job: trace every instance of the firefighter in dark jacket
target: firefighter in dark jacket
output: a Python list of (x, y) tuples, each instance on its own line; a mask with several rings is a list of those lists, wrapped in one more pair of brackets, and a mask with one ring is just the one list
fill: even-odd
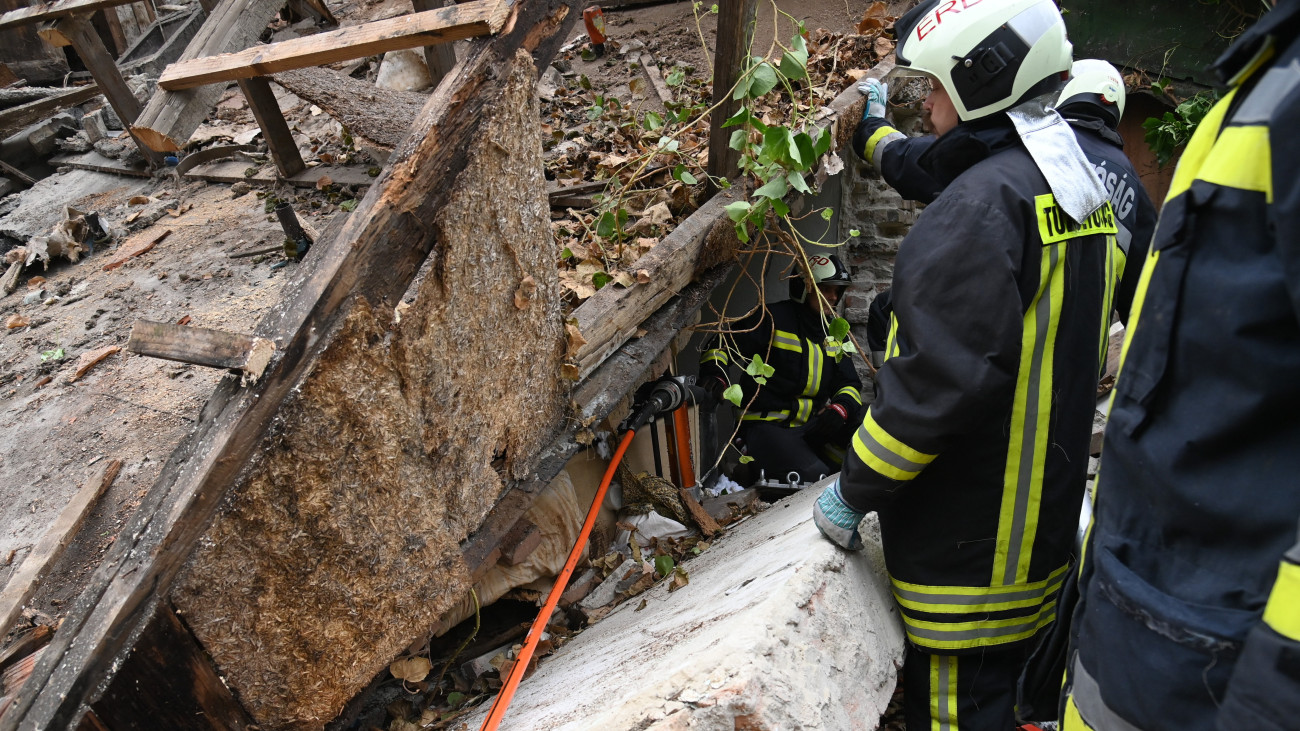
[(1300, 501), (1300, 232), (1300, 1), (1284, 0), (1243, 33), (1214, 66), (1231, 91), (1205, 116), (1183, 154), (1170, 187), (1139, 288), (1106, 431), (1094, 518), (1082, 562), (1080, 603), (1074, 615), (1063, 726), (1067, 730), (1244, 729), (1258, 731), (1300, 728), (1300, 545), (1296, 545)]
[(890, 334), (877, 397), (852, 440), (842, 473), (818, 498), (813, 520), (828, 538), (847, 548), (862, 545), (856, 529), (866, 512), (878, 512), (886, 563), (908, 640), (903, 677), (907, 728), (1013, 729), (1016, 678), (1035, 637), (1055, 620), (1056, 593), (1067, 576), (1084, 484), (1102, 337), (1109, 314), (1107, 269), (1117, 228), (1107, 197), (1070, 127), (1052, 108), (1070, 65), (1070, 48), (1059, 12), (1051, 0), (923, 1), (898, 20), (897, 64), (932, 78), (931, 118), (939, 137), (920, 161), (944, 190), (923, 212), (901, 245), (896, 261)]
[[(1078, 141), (1107, 193), (1117, 220), (1115, 264), (1119, 281), (1114, 297), (1114, 307), (1122, 322), (1127, 322), (1133, 296), (1156, 221), (1156, 209), (1124, 151), (1124, 140), (1116, 131), (1123, 114), (1126, 97), (1123, 78), (1111, 64), (1098, 59), (1085, 59), (1073, 62), (1070, 80), (1060, 94), (1055, 107), (1077, 132)], [(884, 118), (888, 86), (870, 78), (858, 85), (866, 98), (863, 117), (855, 131), (852, 148), (875, 167), (883, 179), (906, 199), (929, 204), (943, 189), (918, 162), (936, 139), (932, 134), (910, 138), (891, 126)], [(1131, 267), (1124, 266), (1130, 259), (1136, 263)], [(868, 339), (873, 325), (869, 317)]]
[(701, 356), (700, 383), (718, 394), (729, 385), (728, 366), (734, 364), (743, 369), (757, 355), (774, 371), (761, 384), (746, 372), (741, 371), (742, 405), (747, 405), (738, 434), (757, 467), (764, 470), (769, 478), (784, 480), (793, 471), (806, 481), (837, 472), (850, 437), (862, 418), (861, 383), (848, 354), (826, 346), (827, 325), (844, 290), (851, 282), (848, 272), (838, 257), (814, 254), (807, 258), (818, 291), (809, 291), (802, 276), (790, 279), (790, 299), (770, 304), (733, 325), (730, 349), (718, 338), (712, 339)]

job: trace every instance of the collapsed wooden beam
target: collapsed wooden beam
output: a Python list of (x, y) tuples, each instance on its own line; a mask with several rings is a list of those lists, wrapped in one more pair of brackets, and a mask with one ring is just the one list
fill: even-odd
[[(131, 129), (137, 138), (152, 149), (161, 152), (177, 152), (210, 113), (225, 91), (221, 86), (206, 86), (176, 93), (158, 89), (144, 107)], [(180, 57), (179, 62), (247, 48), (257, 42), (261, 33), (284, 4), (279, 0), (224, 0), (212, 11)]]
[(134, 324), (126, 348), (130, 352), (147, 356), (216, 368), (231, 369), (242, 372), (250, 381), (259, 378), (276, 351), (273, 341), (252, 335), (231, 333), (213, 329), (140, 320)]
[(4, 637), (21, 614), (23, 607), (36, 591), (41, 581), (53, 567), (75, 537), (93, 504), (113, 482), (121, 468), (121, 461), (114, 459), (104, 463), (64, 508), (46, 533), (10, 578), (0, 594), (0, 638)]
[(100, 95), (100, 89), (95, 83), (87, 86), (71, 88), (52, 96), (0, 111), (0, 139), (47, 118), (64, 109), (84, 103)]
[(383, 53), (493, 34), (502, 28), (511, 11), (512, 0), (477, 0), (464, 4), (371, 22), (305, 37), (248, 48), (243, 51), (181, 61), (169, 65), (159, 77), (159, 88), (173, 91), (355, 59)]
[(246, 388), (229, 381), (219, 385), (199, 416), (195, 430), (178, 446), (81, 596), (76, 600), (9, 711), (0, 720), (0, 730), (74, 727), (94, 692), (111, 679), (118, 661), (144, 627), (160, 597), (165, 597), (228, 493), (256, 455), (282, 404), (312, 371), (350, 315), (368, 303), (397, 303), (437, 243), (428, 228), (453, 192), (450, 183), (469, 163), (466, 152), (493, 112), (488, 106), (508, 83), (499, 66), (512, 65), (518, 48), (531, 53), (536, 64), (547, 65), (576, 18), (576, 0), (521, 0), (506, 33), (474, 43), (452, 77), (439, 87), (388, 167), (338, 234), (318, 242), (307, 262), (312, 268), (276, 311), (260, 324), (257, 334), (284, 345), (261, 380)]
[(49, 20), (53, 20), (74, 15), (88, 15), (98, 10), (129, 4), (136, 0), (57, 0), (51, 3), (37, 3), (30, 6), (9, 11), (0, 16), (0, 31)]

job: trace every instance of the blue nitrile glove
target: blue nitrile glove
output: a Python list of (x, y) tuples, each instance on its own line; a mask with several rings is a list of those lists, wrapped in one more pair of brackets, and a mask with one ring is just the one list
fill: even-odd
[(857, 87), (859, 92), (865, 96), (867, 101), (863, 111), (863, 119), (870, 117), (884, 118), (886, 111), (886, 102), (888, 98), (888, 85), (883, 83), (876, 79), (869, 78), (859, 83)]
[(865, 514), (852, 509), (841, 498), (838, 477), (833, 484), (824, 489), (815, 504), (813, 515), (814, 522), (824, 536), (841, 547), (855, 551), (863, 549), (864, 545), (861, 539), (858, 527)]

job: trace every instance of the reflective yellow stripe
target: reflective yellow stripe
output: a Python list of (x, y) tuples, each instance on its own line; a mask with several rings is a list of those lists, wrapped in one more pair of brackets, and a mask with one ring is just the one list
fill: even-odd
[(700, 360), (701, 364), (712, 362), (717, 362), (723, 365), (727, 365), (729, 361), (727, 354), (724, 350), (718, 349), (705, 350)]
[(1074, 238), (1099, 234), (1117, 234), (1118, 230), (1113, 211), (1108, 201), (1082, 222), (1075, 223), (1057, 203), (1053, 195), (1049, 193), (1034, 197), (1040, 236), (1043, 244), (1051, 244)]
[(898, 321), (895, 314), (891, 311), (890, 318), (890, 325), (885, 352), (885, 359), (886, 361), (891, 357), (898, 354), (897, 334), (898, 330)]
[(1278, 576), (1264, 610), (1263, 619), (1273, 630), (1293, 641), (1300, 641), (1300, 565), (1284, 561), (1281, 565)]
[(937, 455), (923, 453), (910, 447), (891, 435), (878, 424), (869, 409), (862, 425), (855, 432), (852, 443), (855, 454), (867, 466), (878, 473), (891, 479), (900, 481), (914, 479)]
[(832, 397), (832, 399), (841, 395), (847, 395), (854, 401), (860, 405), (862, 404), (861, 392), (857, 388), (850, 386), (846, 386), (837, 391)]
[(1230, 126), (1223, 129), (1197, 177), (1207, 182), (1225, 187), (1264, 193), (1268, 204), (1273, 203), (1273, 196), (1269, 132), (1267, 126)]
[(868, 139), (864, 146), (863, 153), (864, 160), (875, 162), (874, 156), (877, 145), (886, 137), (894, 133), (900, 133), (895, 129), (885, 124), (875, 131)]
[(807, 398), (798, 398), (796, 402), (796, 409), (793, 421), (791, 422), (791, 426), (800, 426), (806, 423), (811, 417), (813, 409), (814, 400)]
[(1238, 89), (1234, 89), (1212, 107), (1201, 121), (1184, 151), (1177, 166), (1166, 197), (1167, 202), (1187, 191), (1198, 176), (1202, 167), (1215, 144), (1227, 110)]
[[(1152, 277), (1157, 264), (1160, 252), (1154, 249), (1148, 252), (1134, 296), (1124, 342), (1121, 348), (1119, 369), (1121, 374), (1128, 351), (1138, 327), (1141, 313)], [(1112, 390), (1111, 396), (1113, 405), (1115, 390)]]
[(805, 387), (801, 395), (810, 397), (816, 395), (820, 387), (824, 359), (821, 347), (809, 339), (807, 350), (807, 371)]
[(932, 731), (952, 731), (958, 728), (957, 707), (957, 683), (958, 657), (950, 655), (930, 655), (930, 715)]
[(904, 608), (934, 614), (976, 614), (1026, 608), (1042, 603), (1059, 589), (1067, 574), (1068, 564), (1056, 570), (1044, 580), (1030, 583), (984, 587), (927, 586), (900, 581), (891, 577), (893, 592), (897, 602)]
[(774, 411), (754, 413), (747, 413), (742, 416), (742, 421), (783, 421), (789, 418), (790, 414), (789, 410), (783, 410), (779, 411)]
[(773, 346), (777, 348), (795, 352), (802, 352), (801, 339), (796, 334), (775, 329), (772, 342)]
[(1060, 731), (1096, 731), (1083, 720), (1074, 702), (1073, 695), (1069, 695), (1067, 699), (1062, 719)]
[(1021, 355), (1014, 398), (1000, 514), (991, 583), (1005, 585), (1018, 584), (1026, 582), (1036, 532), (1048, 442), (1052, 401), (1054, 348), (1064, 294), (1066, 242), (1045, 246), (1041, 256), (1039, 288), (1023, 319)]
[(994, 646), (1011, 643), (1030, 638), (1055, 619), (1057, 602), (1053, 599), (1039, 608), (1035, 613), (1026, 616), (995, 620), (977, 620), (963, 623), (933, 622), (915, 619), (903, 613), (905, 630), (909, 639), (918, 646), (934, 650), (952, 650)]

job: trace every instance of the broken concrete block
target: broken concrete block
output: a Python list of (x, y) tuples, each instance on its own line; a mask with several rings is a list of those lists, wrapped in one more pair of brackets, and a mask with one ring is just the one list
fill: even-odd
[(758, 499), (758, 489), (752, 487), (733, 493), (729, 493), (715, 497), (707, 498), (701, 503), (703, 508), (716, 520), (723, 521), (731, 518), (736, 511), (749, 507)]
[(83, 129), (89, 141), (92, 145), (100, 140), (108, 137), (109, 133), (104, 118), (103, 109), (89, 113), (82, 117), (82, 121)]
[[(666, 580), (642, 595), (647, 604), (638, 612), (639, 600), (624, 603), (541, 663), (537, 671), (520, 685), (506, 718), (510, 728), (580, 729), (613, 728), (721, 730), (815, 728), (834, 729), (873, 728), (891, 697), (903, 651), (903, 632), (888, 582), (874, 518), (863, 524), (865, 551), (846, 552), (822, 538), (811, 521), (812, 505), (828, 480), (785, 499), (717, 540), (707, 552), (683, 565), (690, 583), (669, 594)], [(464, 728), (478, 728), (487, 712), (487, 707), (464, 722)]]
[(579, 608), (589, 613), (591, 610), (608, 605), (614, 601), (617, 595), (619, 583), (628, 575), (628, 568), (634, 565), (629, 558), (627, 559), (616, 568), (594, 589), (579, 603)]

